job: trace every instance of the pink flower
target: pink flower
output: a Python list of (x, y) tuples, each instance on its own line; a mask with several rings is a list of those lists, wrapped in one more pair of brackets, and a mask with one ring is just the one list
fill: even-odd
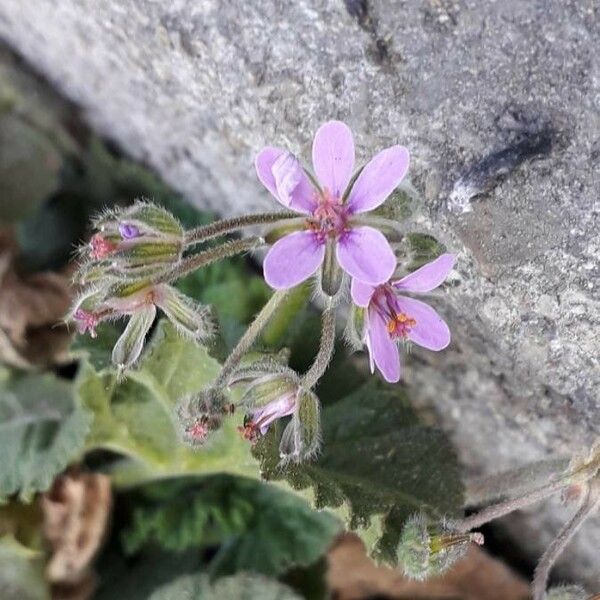
[(445, 254), (399, 280), (391, 281), (375, 287), (364, 283), (356, 279), (352, 280), (351, 294), (355, 304), (366, 309), (364, 323), (364, 340), (369, 351), (372, 373), (376, 365), (387, 382), (397, 382), (400, 378), (400, 359), (397, 341), (409, 340), (429, 350), (438, 351), (447, 347), (450, 342), (450, 332), (448, 326), (432, 307), (418, 300), (401, 295), (397, 292), (428, 292), (438, 287), (446, 278), (455, 263), (455, 257), (450, 254)]
[(258, 178), (277, 200), (287, 208), (307, 216), (303, 230), (289, 234), (277, 241), (270, 250), (264, 261), (264, 273), (267, 284), (276, 289), (285, 289), (295, 286), (315, 273), (323, 262), (327, 241), (334, 243), (337, 261), (342, 268), (355, 279), (374, 285), (387, 281), (395, 270), (396, 260), (393, 251), (383, 234), (374, 228), (360, 224), (358, 215), (372, 210), (381, 205), (402, 180), (408, 170), (409, 158), (408, 150), (400, 146), (393, 146), (378, 153), (361, 171), (352, 187), (348, 189), (354, 167), (355, 154), (352, 133), (344, 123), (331, 120), (320, 127), (314, 138), (312, 153), (316, 181), (309, 178), (297, 159), (288, 151), (268, 146), (260, 152), (255, 161)]
[(271, 424), (277, 420), (293, 414), (296, 408), (298, 393), (300, 392), (296, 391), (294, 392), (287, 392), (264, 406), (255, 409), (251, 411), (244, 421), (244, 426), (240, 430), (244, 438), (253, 441), (266, 434)]

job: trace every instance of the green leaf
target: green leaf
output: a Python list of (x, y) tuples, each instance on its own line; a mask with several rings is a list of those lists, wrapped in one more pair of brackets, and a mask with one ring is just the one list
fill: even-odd
[(234, 576), (221, 579), (212, 584), (206, 575), (190, 575), (184, 576), (167, 585), (160, 588), (151, 595), (149, 600), (200, 600), (298, 600), (302, 599), (292, 589), (276, 581), (255, 575), (241, 573)]
[(448, 440), (442, 432), (420, 424), (409, 404), (405, 393), (400, 386), (387, 386), (371, 381), (350, 395), (325, 407), (322, 413), (323, 433), (323, 452), (315, 462), (280, 467), (278, 449), (282, 426), (279, 421), (255, 447), (253, 452), (261, 461), (262, 474), (267, 479), (280, 480), (285, 478), (295, 490), (312, 488), (317, 506), (346, 508), (349, 512), (349, 525), (353, 529), (370, 527), (373, 515), (381, 515), (381, 530), (372, 552), (378, 559), (396, 563), (395, 550), (402, 525), (408, 516), (421, 509), (435, 517), (458, 515), (463, 503), (463, 492), (456, 456)]
[(219, 364), (207, 354), (206, 349), (177, 335), (172, 325), (161, 320), (138, 369), (127, 374), (125, 379), (119, 380), (114, 370), (98, 372), (88, 363), (84, 364), (78, 379), (78, 390), (84, 405), (94, 414), (91, 430), (86, 443), (87, 450), (108, 449), (133, 459), (134, 463), (121, 461), (114, 466), (113, 477), (116, 484), (127, 485), (167, 475), (196, 473), (207, 474), (223, 472), (237, 474), (256, 473), (255, 461), (251, 457), (249, 444), (238, 434), (237, 427), (241, 424), (242, 414), (226, 419), (222, 428), (214, 434), (209, 443), (199, 450), (191, 449), (180, 441), (175, 413), (178, 400), (207, 387), (218, 373)]
[(0, 464), (0, 499), (17, 492), (20, 498), (26, 500), (38, 491), (43, 491), (49, 488), (55, 476), (81, 455), (92, 416), (74, 399), (72, 384), (51, 375), (41, 375), (28, 375), (0, 378), (0, 453), (2, 457)]
[(42, 555), (34, 552), (19, 543), (11, 535), (0, 537), (0, 588), (2, 600), (50, 600), (50, 594), (44, 579), (44, 563)]
[(191, 548), (219, 544), (220, 548), (210, 564), (211, 575), (221, 576), (243, 571), (250, 571), (272, 576), (278, 575), (293, 567), (309, 566), (325, 553), (336, 534), (340, 533), (341, 523), (329, 513), (312, 510), (302, 498), (267, 484), (244, 478), (224, 476), (204, 478), (184, 478), (146, 485), (137, 490), (131, 500), (136, 505), (131, 526), (124, 534), (125, 547), (131, 553), (152, 542), (167, 550), (181, 552)]

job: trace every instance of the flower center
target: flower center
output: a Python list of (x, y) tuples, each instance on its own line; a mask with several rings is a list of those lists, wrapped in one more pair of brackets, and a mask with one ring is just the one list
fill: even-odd
[(416, 320), (403, 312), (394, 313), (392, 318), (389, 319), (387, 325), (387, 330), (392, 337), (405, 338), (407, 337), (411, 330), (416, 324)]
[(397, 338), (406, 339), (417, 323), (415, 319), (403, 311), (399, 308), (395, 293), (392, 287), (388, 285), (384, 285), (379, 287), (373, 296), (372, 301), (380, 314), (382, 315), (386, 322), (389, 335), (393, 338)]
[(329, 237), (339, 237), (347, 228), (348, 213), (347, 208), (343, 203), (341, 199), (332, 195), (326, 187), (322, 193), (317, 195), (317, 201), (318, 205), (311, 216), (307, 220), (308, 228), (318, 235), (319, 241), (325, 241)]

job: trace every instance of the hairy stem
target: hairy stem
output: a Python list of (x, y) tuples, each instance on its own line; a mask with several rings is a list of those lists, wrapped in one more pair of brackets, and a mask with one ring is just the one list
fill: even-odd
[(488, 522), (496, 519), (540, 501), (561, 490), (568, 486), (570, 482), (565, 476), (555, 481), (527, 492), (518, 497), (509, 499), (493, 505), (486, 508), (477, 513), (463, 519), (453, 521), (453, 525), (460, 532), (467, 532), (474, 528), (480, 527)]
[(230, 241), (186, 257), (182, 260), (180, 264), (157, 279), (156, 283), (161, 283), (173, 281), (182, 277), (200, 268), (229, 257), (252, 250), (263, 244), (264, 242), (263, 238), (255, 236), (239, 240)]
[(467, 505), (474, 506), (483, 505), (495, 502), (502, 498), (513, 497), (533, 488), (538, 487), (551, 478), (558, 476), (569, 468), (570, 458), (553, 458), (535, 462), (494, 475), (473, 479), (467, 482), (465, 494)]
[(329, 306), (323, 311), (322, 318), (322, 326), (319, 350), (310, 368), (303, 377), (302, 381), (303, 387), (310, 389), (318, 382), (326, 370), (330, 362), (334, 352), (335, 335), (336, 315), (335, 307)]
[(227, 380), (239, 364), (242, 358), (252, 346), (262, 331), (286, 297), (288, 290), (277, 290), (271, 297), (248, 327), (236, 346), (222, 366), (221, 370), (214, 384), (214, 387), (221, 387), (227, 385)]
[(562, 528), (543, 554), (535, 570), (532, 586), (532, 590), (533, 600), (544, 600), (546, 596), (546, 587), (550, 572), (554, 564), (576, 533), (586, 520), (600, 505), (600, 481), (592, 481), (587, 487), (586, 491), (579, 508), (573, 517)]
[(260, 213), (216, 221), (212, 223), (195, 228), (186, 233), (185, 242), (186, 246), (200, 243), (230, 232), (236, 231), (248, 226), (264, 224), (270, 224), (289, 219), (298, 217), (297, 213), (285, 212), (279, 212), (275, 213)]

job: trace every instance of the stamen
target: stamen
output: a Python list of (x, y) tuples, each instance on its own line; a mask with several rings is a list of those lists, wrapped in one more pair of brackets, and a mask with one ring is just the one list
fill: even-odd
[(416, 327), (416, 320), (405, 313), (401, 312), (399, 313), (395, 313), (390, 319), (387, 324), (387, 329), (389, 334), (395, 337), (407, 338), (412, 328)]
[(321, 241), (325, 241), (327, 237), (338, 237), (346, 231), (348, 217), (346, 208), (343, 204), (341, 199), (334, 196), (325, 188), (323, 192), (316, 195), (317, 206), (313, 213), (307, 220), (307, 227), (319, 237)]

